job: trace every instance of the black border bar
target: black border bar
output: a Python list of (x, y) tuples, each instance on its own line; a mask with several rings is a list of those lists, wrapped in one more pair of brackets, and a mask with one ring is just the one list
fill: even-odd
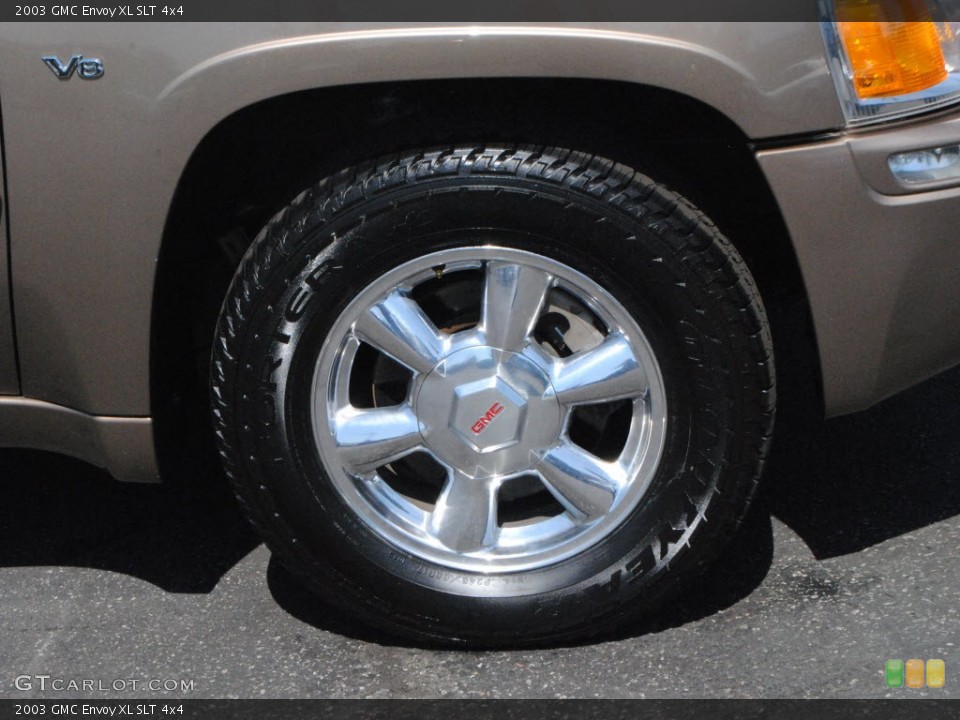
[(960, 701), (917, 699), (911, 702), (896, 700), (192, 700), (149, 699), (113, 701), (91, 700), (25, 700), (0, 700), (0, 720), (28, 717), (128, 717), (151, 718), (163, 720), (170, 718), (216, 720), (227, 718), (270, 720), (282, 718), (315, 718), (321, 720), (454, 720), (650, 720), (656, 719), (697, 720), (708, 718), (712, 720), (862, 720), (951, 720), (960, 714)]
[[(818, 20), (817, 0), (438, 0), (152, 0), (131, 4), (124, 0), (93, 0), (89, 2), (26, 0), (21, 4), (4, 4), (0, 11), (0, 21), (40, 21), (44, 22), (91, 21), (183, 22), (187, 21), (384, 22), (557, 22), (778, 21), (814, 21)], [(114, 9), (113, 14), (85, 13), (83, 8)], [(74, 8), (73, 13), (64, 16), (58, 9), (65, 7)], [(164, 8), (182, 9), (182, 13), (166, 14)], [(43, 12), (28, 10), (23, 8), (42, 8)]]

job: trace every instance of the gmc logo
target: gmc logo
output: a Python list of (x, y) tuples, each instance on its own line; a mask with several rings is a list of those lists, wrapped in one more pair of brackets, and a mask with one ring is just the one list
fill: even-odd
[(472, 425), (471, 429), (476, 434), (480, 434), (495, 418), (498, 415), (504, 410), (504, 406), (498, 402), (494, 402), (483, 416), (479, 418), (477, 422)]

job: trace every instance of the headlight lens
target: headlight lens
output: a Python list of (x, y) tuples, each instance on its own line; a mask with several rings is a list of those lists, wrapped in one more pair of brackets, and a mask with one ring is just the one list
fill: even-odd
[(821, 0), (822, 24), (833, 74), (848, 123), (858, 125), (911, 115), (960, 101), (960, 0)]

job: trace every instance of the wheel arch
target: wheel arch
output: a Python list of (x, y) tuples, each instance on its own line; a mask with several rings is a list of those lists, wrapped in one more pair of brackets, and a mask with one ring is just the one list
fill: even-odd
[[(264, 223), (306, 185), (358, 160), (416, 147), (472, 142), (541, 143), (593, 152), (623, 162), (676, 190), (700, 207), (736, 245), (755, 275), (771, 315), (777, 349), (781, 338), (789, 342), (791, 354), (803, 353), (819, 375), (807, 299), (796, 257), (777, 204), (760, 170), (743, 129), (714, 107), (683, 93), (631, 82), (569, 78), (486, 78), (480, 77), (345, 85), (283, 94), (244, 106), (216, 124), (199, 143), (181, 175), (167, 219), (157, 267), (151, 329), (151, 407), (162, 465), (165, 447), (180, 447), (193, 417), (206, 421), (198, 406), (206, 402), (205, 364), (216, 315), (238, 255)], [(803, 345), (783, 326), (802, 322), (808, 343)], [(203, 425), (189, 435), (199, 438), (207, 433)], [(184, 347), (192, 347), (196, 354), (185, 358)], [(295, 137), (297, 152), (288, 152)]]

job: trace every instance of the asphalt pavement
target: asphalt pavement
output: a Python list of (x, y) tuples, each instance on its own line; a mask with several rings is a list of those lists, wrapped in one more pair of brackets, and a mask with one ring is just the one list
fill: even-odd
[[(366, 630), (346, 615), (319, 605), (258, 543), (224, 491), (213, 489), (198, 502), (185, 482), (178, 487), (124, 485), (81, 463), (50, 455), (21, 451), (0, 451), (0, 699), (264, 697), (395, 698), (960, 697), (960, 370), (953, 370), (858, 415), (825, 421), (808, 414), (782, 418), (762, 494), (739, 538), (712, 573), (660, 618), (590, 644), (519, 651), (464, 652), (408, 647)], [(945, 659), (947, 684), (941, 689), (886, 689), (883, 672), (886, 659)], [(159, 691), (143, 689), (152, 680)]]

